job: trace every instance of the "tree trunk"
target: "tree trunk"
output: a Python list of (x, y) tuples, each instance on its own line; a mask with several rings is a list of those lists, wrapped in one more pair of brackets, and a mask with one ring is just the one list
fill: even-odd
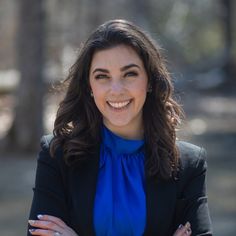
[(39, 139), (43, 132), (43, 80), (44, 75), (43, 71), (44, 67), (45, 39), (45, 17), (44, 0), (21, 0), (19, 3), (19, 14), (17, 46), (17, 59), (19, 71), (21, 75), (21, 78), (19, 86), (16, 92), (16, 97), (15, 116), (13, 124), (6, 138), (6, 142), (5, 143), (8, 149), (27, 152), (37, 150), (39, 145)]
[(235, 72), (236, 74), (235, 67), (235, 62), (233, 56), (233, 23), (234, 1), (230, 0), (221, 0), (223, 7), (223, 22), (225, 41), (225, 47), (224, 58), (225, 62), (223, 68), (225, 72), (227, 79), (226, 83), (230, 84), (234, 81), (235, 84)]

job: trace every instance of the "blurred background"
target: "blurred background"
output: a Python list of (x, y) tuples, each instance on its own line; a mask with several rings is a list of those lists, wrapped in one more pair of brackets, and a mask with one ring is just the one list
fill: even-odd
[(41, 135), (52, 132), (53, 123), (58, 104), (63, 96), (63, 92), (55, 92), (53, 86), (57, 85), (66, 77), (69, 68), (75, 60), (79, 46), (92, 30), (105, 21), (110, 19), (121, 18), (128, 19), (145, 29), (161, 46), (168, 61), (168, 66), (175, 84), (177, 100), (182, 104), (186, 114), (186, 120), (178, 134), (179, 138), (207, 148), (208, 154), (208, 177), (207, 181), (209, 202), (215, 236), (236, 236), (236, 118), (236, 13), (236, 1), (232, 0), (131, 0), (49, 0), (0, 0), (0, 236), (12, 236), (25, 235), (28, 215), (32, 198), (32, 188), (34, 183), (37, 153), (39, 149), (39, 140)]

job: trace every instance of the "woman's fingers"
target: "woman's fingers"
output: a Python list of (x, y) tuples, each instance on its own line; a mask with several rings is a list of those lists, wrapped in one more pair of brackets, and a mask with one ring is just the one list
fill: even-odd
[(30, 220), (28, 221), (30, 225), (37, 229), (30, 229), (29, 231), (32, 235), (49, 236), (54, 236), (56, 232), (61, 233), (62, 233), (67, 226), (61, 219), (53, 216), (47, 215), (38, 215), (39, 220)]
[(64, 227), (68, 226), (63, 222), (65, 221), (63, 221), (59, 218), (54, 216), (48, 215), (43, 215), (39, 214), (37, 217), (41, 220), (43, 220), (53, 222), (58, 225), (64, 228)]
[(69, 236), (77, 236), (77, 235), (74, 231), (74, 230), (69, 227), (59, 218), (54, 216), (48, 215), (38, 215), (39, 220), (30, 220), (28, 221), (30, 225), (34, 227), (36, 229), (29, 229), (29, 231), (32, 235), (47, 236), (54, 236), (58, 235)]
[(191, 226), (189, 222), (188, 222), (184, 225), (180, 225), (176, 231), (173, 236), (187, 236), (191, 235)]
[[(32, 235), (45, 236), (54, 236), (56, 232), (51, 230), (39, 229), (30, 229), (29, 231)], [(60, 235), (59, 233), (58, 235)]]
[(64, 229), (57, 224), (51, 221), (39, 220), (30, 220), (28, 221), (30, 225), (36, 228), (47, 229), (49, 229), (55, 231), (61, 232)]

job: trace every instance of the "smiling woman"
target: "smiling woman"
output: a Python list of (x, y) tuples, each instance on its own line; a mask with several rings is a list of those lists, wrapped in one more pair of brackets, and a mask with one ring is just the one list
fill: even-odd
[(194, 145), (180, 141), (176, 141), (176, 129), (181, 120), (182, 114), (181, 108), (173, 98), (173, 86), (159, 48), (153, 40), (137, 26), (125, 20), (113, 20), (104, 23), (95, 30), (81, 48), (77, 60), (71, 68), (67, 81), (69, 84), (66, 96), (60, 104), (55, 122), (53, 135), (43, 136), (41, 143), (42, 149), (39, 154), (34, 193), (29, 222), (29, 234), (45, 236), (58, 235), (68, 236), (117, 235), (173, 236), (194, 235), (208, 236), (212, 235), (205, 184), (206, 169), (205, 150)]

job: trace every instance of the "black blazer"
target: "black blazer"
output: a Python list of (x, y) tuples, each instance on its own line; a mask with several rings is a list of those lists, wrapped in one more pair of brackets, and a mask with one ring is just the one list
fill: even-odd
[[(204, 149), (198, 147), (189, 143), (178, 141), (177, 144), (180, 151), (181, 167), (178, 180), (160, 181), (157, 183), (150, 179), (146, 180), (146, 198), (147, 220), (144, 236), (172, 236), (180, 223), (184, 224), (188, 221), (191, 222), (192, 236), (208, 236), (212, 235), (211, 223), (207, 201), (205, 181), (207, 167)], [(49, 214), (61, 218), (65, 223), (76, 231), (79, 236), (95, 236), (93, 225), (93, 212), (97, 178), (99, 163), (99, 155), (94, 156), (93, 158), (81, 167), (70, 167), (65, 164), (63, 158), (62, 151), (58, 151), (55, 158), (51, 158), (49, 152), (49, 147), (52, 136), (43, 136), (41, 143), (41, 150), (39, 154), (37, 168), (33, 200), (29, 219), (37, 219), (37, 214)]]

